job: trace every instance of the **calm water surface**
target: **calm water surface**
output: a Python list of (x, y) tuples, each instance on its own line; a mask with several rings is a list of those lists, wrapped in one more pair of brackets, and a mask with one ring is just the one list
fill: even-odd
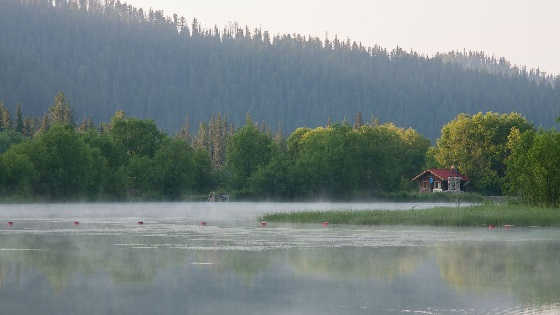
[[(269, 224), (265, 229), (255, 223), (258, 215), (278, 211), (352, 209), (419, 209), (435, 206), (431, 204), (375, 203), (330, 204), (326, 203), (235, 203), (219, 204), (197, 203), (144, 203), (132, 204), (0, 205), (0, 314), (349, 314), (560, 314), (560, 229), (522, 228), (489, 230), (485, 228), (374, 227)], [(207, 226), (200, 226), (201, 221), (207, 222)]]

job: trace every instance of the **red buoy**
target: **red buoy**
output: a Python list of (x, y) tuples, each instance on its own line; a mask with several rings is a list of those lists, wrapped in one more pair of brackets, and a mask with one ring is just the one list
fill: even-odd
[(260, 223), (261, 227), (266, 227), (268, 223), (265, 221), (261, 221)]
[(328, 227), (329, 223), (327, 222), (323, 222), (322, 225), (324, 227)]
[(8, 223), (9, 226), (13, 226), (14, 224), (15, 223), (11, 221), (9, 222)]
[(142, 225), (145, 223), (142, 221), (138, 221), (138, 225)]
[(203, 226), (207, 226), (207, 222), (203, 221), (199, 223), (201, 224), (199, 225)]
[(491, 230), (495, 229), (495, 225), (490, 225), (488, 226), (489, 230)]
[(80, 224), (79, 221), (74, 221), (74, 225), (79, 225)]

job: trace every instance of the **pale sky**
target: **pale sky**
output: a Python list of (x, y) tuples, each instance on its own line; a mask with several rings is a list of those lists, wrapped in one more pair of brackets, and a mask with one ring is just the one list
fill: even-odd
[(190, 19), (197, 17), (206, 28), (217, 25), (221, 28), (231, 22), (238, 22), (241, 26), (260, 27), (273, 33), (297, 33), (324, 37), (327, 32), (332, 39), (336, 33), (342, 39), (348, 38), (370, 45), (376, 44), (389, 49), (399, 46), (407, 50), (412, 49), (421, 53), (432, 54), (439, 51), (444, 52), (452, 50), (481, 50), (490, 55), (504, 56), (514, 64), (528, 66), (532, 68), (540, 67), (541, 71), (560, 74), (560, 0), (347, 0), (200, 0), (196, 1), (180, 0), (128, 0), (131, 5), (145, 8), (164, 9), (167, 16), (176, 13)]

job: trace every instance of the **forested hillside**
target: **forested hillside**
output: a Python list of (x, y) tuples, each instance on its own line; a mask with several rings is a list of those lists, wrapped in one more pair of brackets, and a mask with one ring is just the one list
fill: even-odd
[(551, 127), (560, 110), (560, 80), (535, 71), (514, 68), (504, 59), (489, 58), (483, 54), (469, 52), (442, 54), (430, 58), (398, 49), (388, 51), (379, 47), (365, 47), (349, 40), (311, 38), (301, 35), (272, 35), (265, 31), (229, 26), (224, 29), (205, 29), (196, 21), (177, 16), (167, 17), (160, 11), (146, 12), (112, 0), (101, 3), (97, 0), (1, 0), (0, 5), (0, 98), (12, 112), (22, 103), (24, 116), (39, 116), (45, 113), (57, 92), (64, 91), (75, 111), (75, 120), (90, 118), (96, 121), (107, 120), (117, 110), (121, 109), (134, 116), (154, 118), (159, 125), (172, 132), (179, 131), (188, 115), (192, 129), (215, 113), (224, 113), (239, 127), (249, 112), (256, 121), (265, 121), (270, 129), (291, 132), (295, 127), (324, 125), (330, 118), (334, 121), (350, 120), (360, 111), (366, 119), (373, 115), (382, 121), (392, 121), (402, 126), (411, 126), (432, 139), (439, 137), (441, 126), (460, 113), (475, 113), (481, 111), (520, 112), (538, 125)]

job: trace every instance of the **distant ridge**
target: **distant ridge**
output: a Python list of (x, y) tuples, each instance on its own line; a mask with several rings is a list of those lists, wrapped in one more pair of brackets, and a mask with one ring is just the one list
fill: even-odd
[(179, 130), (188, 116), (194, 129), (200, 121), (207, 121), (211, 114), (222, 112), (239, 126), (248, 112), (256, 120), (265, 122), (271, 130), (281, 129), (286, 132), (303, 125), (312, 127), (332, 121), (351, 120), (358, 111), (366, 118), (374, 116), (381, 121), (392, 121), (401, 126), (411, 126), (432, 139), (438, 138), (441, 126), (460, 113), (473, 113), (481, 111), (520, 112), (537, 125), (551, 127), (560, 112), (560, 79), (536, 70), (514, 68), (503, 58), (489, 57), (479, 52), (452, 52), (429, 57), (397, 48), (391, 51), (377, 46), (370, 47), (348, 40), (314, 38), (296, 34), (273, 35), (259, 29), (253, 30), (234, 25), (223, 29), (203, 29), (196, 19), (187, 25), (187, 19), (175, 15), (168, 17), (161, 11), (144, 11), (118, 1), (108, 0), (103, 3), (91, 0), (2, 0), (0, 5), (0, 99), (12, 110), (21, 102), (25, 115), (42, 115), (58, 91), (64, 91), (71, 103), (78, 119), (108, 120), (116, 110), (121, 109), (133, 116), (154, 118), (159, 125), (171, 131)]

